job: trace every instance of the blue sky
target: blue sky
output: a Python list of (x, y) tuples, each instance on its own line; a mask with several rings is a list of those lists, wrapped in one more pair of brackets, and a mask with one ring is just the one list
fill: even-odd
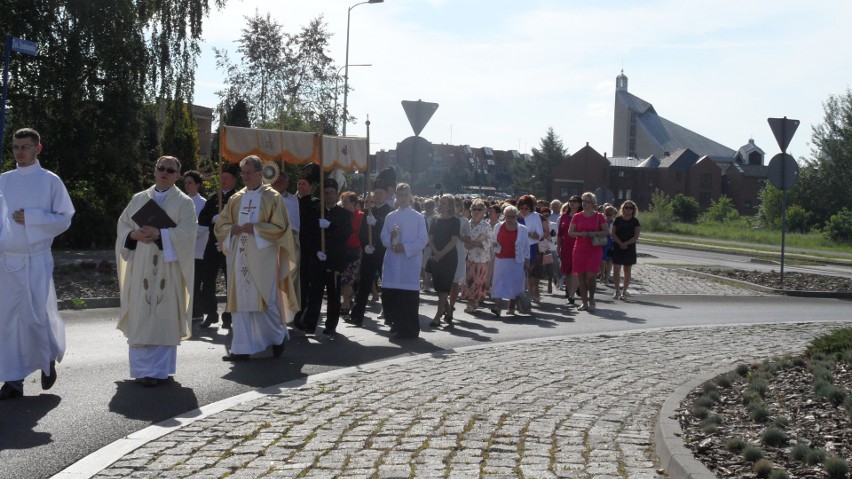
[[(371, 121), (371, 151), (392, 149), (412, 133), (400, 101), (420, 99), (441, 104), (421, 135), (434, 143), (465, 144), (531, 152), (551, 126), (571, 154), (588, 143), (601, 153), (611, 152), (615, 78), (623, 67), (631, 93), (653, 104), (658, 114), (736, 150), (753, 137), (769, 158), (780, 151), (765, 119), (784, 116), (802, 121), (788, 151), (796, 157), (810, 156), (811, 126), (823, 120), (823, 103), (831, 94), (844, 94), (852, 82), (852, 59), (846, 51), (852, 42), (852, 2), (832, 0), (795, 1), (781, 0), (646, 1), (464, 0), (386, 0), (381, 4), (362, 4), (351, 11), (350, 64), (371, 63), (371, 67), (350, 67), (349, 111), (359, 119), (347, 126), (347, 134), (365, 136), (364, 122), (368, 113)], [(205, 24), (205, 38), (196, 78), (196, 104), (215, 107), (224, 76), (216, 69), (211, 47), (225, 48), (236, 58), (234, 43), (245, 24), (243, 16), (270, 12), (287, 32), (295, 32), (321, 14), (333, 35), (329, 50), (338, 67), (344, 66), (347, 11), (357, 0), (229, 0), (226, 10), (211, 13)]]

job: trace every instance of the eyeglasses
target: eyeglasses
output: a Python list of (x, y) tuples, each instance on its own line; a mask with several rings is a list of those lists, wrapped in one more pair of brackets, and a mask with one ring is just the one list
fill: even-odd
[(171, 167), (167, 168), (163, 166), (157, 166), (156, 169), (159, 172), (166, 172), (169, 174), (173, 174), (178, 172), (179, 171)]
[(28, 151), (31, 149), (35, 148), (35, 145), (31, 144), (26, 144), (28, 145), (13, 145), (12, 147), (12, 151)]
[(247, 172), (241, 171), (240, 174), (242, 176), (248, 176), (261, 170), (254, 170), (252, 171)]

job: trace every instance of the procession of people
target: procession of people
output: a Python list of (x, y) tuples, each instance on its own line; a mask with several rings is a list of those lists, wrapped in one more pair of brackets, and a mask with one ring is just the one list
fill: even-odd
[[(341, 333), (340, 320), (352, 327), (369, 327), (367, 312), (375, 301), (376, 321), (389, 326), (392, 341), (418, 338), (422, 329), (454, 330), (458, 300), (469, 317), (535, 314), (544, 280), (550, 294), (565, 295), (571, 308), (578, 293), (582, 301), (577, 310), (594, 312), (596, 284), (612, 285), (615, 299), (627, 300), (640, 229), (635, 203), (627, 200), (619, 207), (598, 204), (593, 193), (547, 202), (526, 194), (516, 199), (466, 198), (449, 194), (415, 198), (408, 183), (399, 182), (392, 167), (379, 172), (368, 193), (360, 197), (311, 162), (299, 172), (295, 192), (288, 191), (289, 177), (276, 164), (269, 178), (263, 159), (251, 154), (237, 164), (224, 163), (216, 179), (220, 190), (203, 197), (204, 176), (195, 170), (183, 171), (179, 158), (162, 155), (153, 166), (154, 185), (134, 195), (118, 219), (115, 252), (121, 303), (116, 327), (127, 337), (129, 376), (144, 388), (170, 381), (177, 372), (177, 349), (181, 342), (218, 324), (230, 334), (224, 361), (250, 361), (254, 356), (280, 358), (292, 334), (321, 335), (332, 339)], [(4, 302), (0, 349), (0, 400), (22, 397), (25, 376), (40, 369), (42, 389), (50, 389), (57, 377), (56, 367), (65, 352), (64, 329), (53, 288), (51, 242), (69, 227), (75, 210), (60, 178), (39, 165), (40, 137), (33, 129), (21, 129), (12, 136), (17, 168), (0, 176), (0, 251), (6, 268), (0, 268), (0, 283), (11, 299)], [(436, 301), (438, 311), (430, 323), (421, 325), (418, 309), (423, 301)], [(217, 299), (224, 291), (224, 307)], [(223, 274), (225, 290), (218, 283)]]

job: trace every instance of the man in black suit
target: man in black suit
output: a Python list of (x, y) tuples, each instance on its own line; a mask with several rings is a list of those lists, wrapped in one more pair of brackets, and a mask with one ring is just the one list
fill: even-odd
[(300, 172), (296, 189), (299, 205), (299, 220), (300, 224), (299, 233), (300, 254), (299, 267), (300, 305), (301, 311), (296, 314), (294, 320), (294, 326), (298, 329), (305, 330), (302, 316), (307, 309), (311, 281), (310, 269), (320, 245), (320, 229), (319, 225), (320, 213), (320, 200), (312, 194), (314, 184), (319, 181), (319, 167), (314, 164), (309, 164)]
[[(200, 305), (201, 313), (207, 315), (199, 327), (208, 328), (219, 321), (217, 294), (217, 279), (220, 269), (225, 275), (225, 279), (227, 283), (227, 273), (226, 260), (217, 242), (213, 229), (220, 210), (219, 205), (219, 194), (215, 193), (208, 198), (198, 217), (198, 224), (209, 228), (210, 232), (203, 256), (203, 266), (200, 271), (196, 271), (196, 275), (201, 275), (200, 296), (196, 302)], [(236, 180), (239, 170), (237, 166), (230, 163), (223, 164), (220, 180), (223, 207), (236, 190)], [(231, 313), (224, 312), (222, 316), (224, 330), (231, 328)]]
[[(381, 272), (386, 249), (382, 243), (380, 237), (385, 218), (392, 208), (387, 205), (387, 191), (383, 182), (377, 181), (374, 185), (372, 200), (372, 207), (361, 223), (359, 231), (359, 237), (363, 253), (359, 272), (358, 287), (351, 313), (349, 318), (344, 318), (345, 322), (360, 327), (363, 323), (365, 311), (374, 280)], [(372, 246), (368, 235), (368, 230), (372, 230)]]
[[(325, 230), (325, 250), (319, 250), (311, 258), (309, 271), (310, 279), (309, 283), (308, 306), (301, 318), (296, 324), (297, 328), (302, 329), (309, 333), (314, 332), (319, 321), (323, 293), (327, 292), (327, 307), (324, 334), (335, 335), (340, 315), (340, 294), (339, 275), (346, 267), (345, 244), (352, 232), (352, 213), (337, 204), (338, 196), (337, 182), (330, 178), (325, 181), (323, 191), (325, 206), (325, 218), (318, 220), (319, 227)], [(302, 222), (302, 231), (306, 225)]]

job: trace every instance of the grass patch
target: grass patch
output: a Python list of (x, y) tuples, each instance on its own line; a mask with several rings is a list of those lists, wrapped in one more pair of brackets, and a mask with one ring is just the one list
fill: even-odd
[[(673, 223), (663, 231), (648, 230), (652, 233), (656, 232), (695, 237), (700, 241), (713, 240), (734, 241), (752, 243), (758, 245), (777, 246), (781, 244), (781, 231), (777, 230), (758, 228), (748, 228), (739, 223), (717, 223)], [(852, 244), (840, 243), (830, 240), (818, 233), (795, 233), (787, 232), (785, 239), (786, 247), (823, 250), (828, 253), (835, 252), (852, 253)], [(694, 238), (683, 238), (689, 240)]]

